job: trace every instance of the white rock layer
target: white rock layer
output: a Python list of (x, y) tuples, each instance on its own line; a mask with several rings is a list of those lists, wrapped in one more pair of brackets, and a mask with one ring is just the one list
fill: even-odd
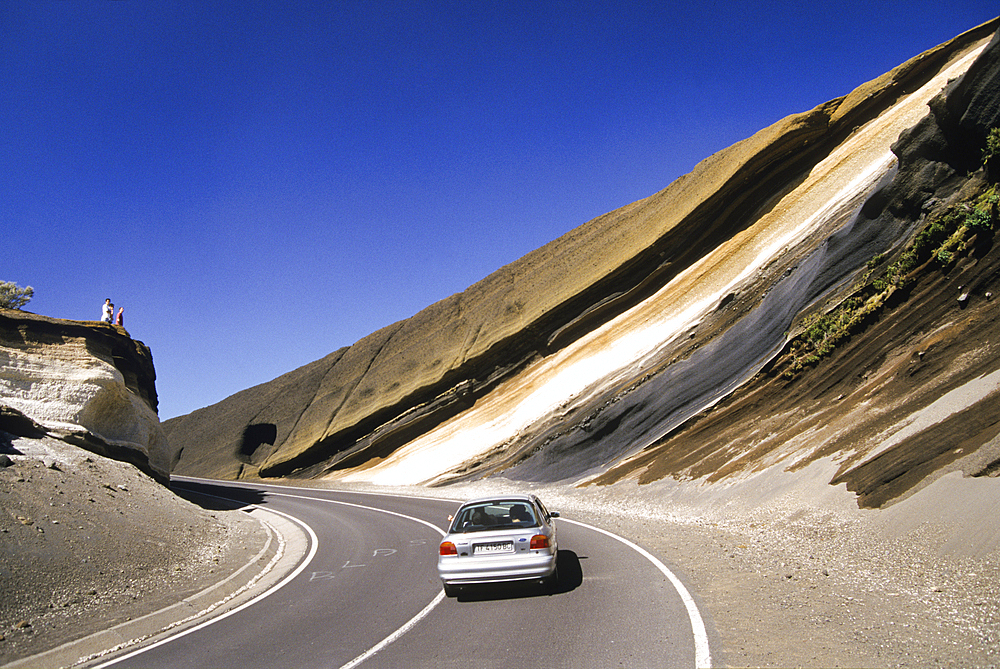
[(173, 455), (156, 413), (138, 396), (127, 388), (124, 377), (111, 361), (96, 357), (87, 347), (83, 339), (71, 338), (58, 345), (22, 349), (0, 346), (0, 402), (16, 409), (55, 434), (87, 431), (111, 445), (141, 452), (154, 471), (167, 476), (172, 465)]

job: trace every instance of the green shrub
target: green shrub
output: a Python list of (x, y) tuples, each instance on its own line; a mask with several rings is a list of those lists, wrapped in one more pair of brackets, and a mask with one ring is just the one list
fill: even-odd
[(971, 229), (975, 231), (984, 230), (988, 230), (992, 228), (992, 218), (990, 212), (977, 209), (970, 214), (966, 220), (966, 225)]
[(1000, 155), (1000, 128), (992, 128), (987, 135), (986, 147), (983, 151), (983, 163), (985, 164), (998, 155)]
[[(917, 270), (934, 266), (929, 261), (945, 269), (968, 250), (967, 237), (972, 233), (992, 229), (998, 217), (997, 211), (1000, 198), (996, 186), (992, 186), (974, 200), (957, 205), (929, 222), (914, 238), (913, 243), (879, 275), (875, 270), (885, 262), (886, 254), (879, 254), (869, 260), (861, 282), (853, 288), (853, 295), (825, 314), (810, 316), (803, 324), (803, 330), (790, 345), (791, 363), (783, 374), (787, 377), (793, 377), (804, 368), (815, 365), (835, 348), (839, 342), (865, 327), (880, 311), (893, 293), (915, 279)], [(996, 143), (993, 155), (1000, 155), (1000, 129), (990, 133)]]
[(988, 191), (978, 198), (971, 210), (967, 212), (964, 223), (968, 228), (976, 232), (993, 229), (998, 200), (1000, 197), (996, 191), (996, 186), (992, 186)]
[(5, 281), (0, 281), (0, 307), (10, 309), (20, 309), (31, 300), (33, 293), (33, 288), (29, 286), (24, 288), (19, 287), (16, 283)]

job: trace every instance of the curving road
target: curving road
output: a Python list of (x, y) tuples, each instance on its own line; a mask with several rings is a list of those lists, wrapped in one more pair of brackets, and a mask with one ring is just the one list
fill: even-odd
[(604, 667), (679, 667), (710, 666), (711, 660), (701, 617), (689, 595), (674, 575), (645, 551), (610, 533), (564, 518), (558, 521), (560, 549), (560, 583), (550, 594), (526, 587), (489, 589), (454, 599), (444, 598), (436, 572), (437, 546), (456, 501), (263, 485), (230, 484), (183, 479), (174, 486), (251, 503), (290, 516), (311, 530), (317, 544), (293, 579), (235, 614), (179, 634), (159, 644), (98, 665), (122, 667), (290, 667), (294, 668), (504, 666)]

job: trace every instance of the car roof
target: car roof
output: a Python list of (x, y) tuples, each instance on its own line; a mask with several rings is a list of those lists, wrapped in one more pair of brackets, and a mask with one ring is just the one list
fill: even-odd
[(491, 496), (478, 498), (466, 501), (460, 506), (464, 507), (467, 506), (492, 502), (511, 501), (527, 502), (531, 503), (537, 500), (536, 495), (520, 494), (502, 494)]

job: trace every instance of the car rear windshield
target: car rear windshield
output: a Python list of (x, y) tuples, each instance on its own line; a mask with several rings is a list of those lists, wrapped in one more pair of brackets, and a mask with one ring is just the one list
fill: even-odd
[(493, 502), (481, 503), (464, 507), (459, 511), (451, 528), (451, 532), (473, 532), (498, 529), (507, 529), (525, 527), (535, 527), (539, 525), (535, 509), (531, 503), (519, 500), (500, 500)]

